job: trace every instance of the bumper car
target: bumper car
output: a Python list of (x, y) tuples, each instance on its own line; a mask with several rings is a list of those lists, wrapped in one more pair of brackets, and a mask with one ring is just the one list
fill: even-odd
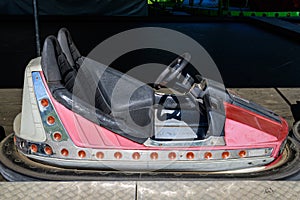
[(274, 180), (287, 178), (299, 174), (299, 152), (300, 146), (297, 140), (290, 137), (287, 123), (283, 118), (260, 106), (228, 92), (222, 84), (199, 75), (193, 76), (182, 71), (189, 62), (190, 55), (186, 53), (178, 57), (159, 75), (154, 83), (146, 84), (130, 76), (81, 55), (72, 40), (69, 31), (63, 28), (59, 31), (58, 36), (48, 36), (45, 40), (41, 57), (32, 60), (25, 69), (22, 106), (22, 111), (14, 120), (14, 133), (2, 140), (0, 147), (0, 171), (4, 178), (11, 181), (46, 180), (185, 180), (242, 178)]

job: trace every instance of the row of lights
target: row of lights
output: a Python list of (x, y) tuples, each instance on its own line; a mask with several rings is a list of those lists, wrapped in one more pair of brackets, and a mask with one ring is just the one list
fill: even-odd
[[(61, 141), (62, 137), (62, 134), (60, 132), (56, 132), (52, 135), (54, 140), (58, 142)], [(49, 125), (53, 125), (55, 122), (56, 121), (54, 117), (52, 116), (48, 116), (47, 118), (47, 122)], [(44, 151), (47, 155), (51, 155), (53, 152), (51, 147), (50, 146), (46, 146), (44, 149)], [(48, 99), (44, 98), (40, 101), (40, 102), (43, 107), (46, 108), (49, 104), (49, 103)], [(64, 152), (67, 157), (68, 153), (69, 152)]]
[[(53, 139), (58, 142), (61, 141), (62, 138), (62, 134), (59, 132), (55, 132), (53, 135)], [(52, 116), (48, 116), (47, 118), (47, 122), (49, 125), (53, 125), (55, 122), (55, 118)], [(48, 99), (44, 99), (46, 98), (43, 99), (40, 101), (42, 106), (45, 107), (46, 107), (50, 104), (49, 103)]]
[[(53, 153), (52, 148), (50, 146), (46, 146), (43, 148), (43, 152), (47, 155), (52, 155)], [(33, 153), (37, 153), (39, 150), (38, 146), (35, 144), (31, 144), (30, 147), (31, 152)]]
[[(138, 160), (141, 158), (141, 154), (139, 152), (135, 152), (131, 155), (134, 160)], [(195, 154), (193, 152), (189, 152), (185, 155), (188, 160), (192, 160), (195, 158)], [(170, 152), (167, 157), (171, 160), (175, 160), (177, 156), (178, 155), (174, 152)], [(214, 155), (210, 152), (205, 152), (204, 154), (204, 158), (208, 160), (209, 158), (210, 160), (213, 156)], [(86, 152), (84, 150), (80, 150), (78, 153), (78, 157), (83, 158), (87, 157), (86, 156)], [(157, 152), (153, 152), (150, 154), (150, 158), (153, 160), (157, 160), (158, 158), (158, 154)], [(123, 155), (121, 152), (115, 152), (114, 155), (115, 159), (122, 159)], [(226, 151), (225, 150), (222, 154), (222, 158), (225, 159), (229, 158), (230, 156), (230, 152)], [(66, 158), (69, 154), (69, 151), (65, 148), (61, 150), (61, 155), (65, 156)], [(97, 152), (96, 154), (96, 158), (101, 159), (105, 158), (104, 157), (104, 153), (102, 152)], [(245, 155), (247, 154), (245, 150), (241, 150), (238, 155), (242, 158), (247, 156)]]
[[(244, 14), (245, 13), (241, 12), (240, 11), (239, 16), (244, 16)], [(262, 16), (263, 17), (267, 17), (267, 13), (263, 13)], [(230, 11), (226, 14), (229, 16), (231, 16), (232, 13)], [(291, 13), (287, 13), (286, 16), (286, 17), (290, 17), (291, 15)], [(275, 15), (275, 17), (279, 17), (279, 13), (275, 13), (274, 17)], [(256, 13), (252, 12), (254, 13), (251, 13), (251, 16), (256, 16)], [(298, 15), (300, 16), (300, 12)]]
[[(56, 132), (52, 135), (54, 140), (58, 142), (61, 141), (62, 137), (62, 134), (60, 132)], [(55, 118), (52, 116), (48, 116), (47, 118), (47, 122), (49, 125), (53, 125), (55, 122)], [(45, 98), (40, 101), (42, 106), (45, 107), (46, 107), (50, 104), (49, 103), (48, 99)]]
[[(47, 122), (49, 125), (53, 125), (55, 122), (55, 118), (52, 116), (48, 116), (47, 118)], [(48, 99), (44, 98), (40, 101), (40, 102), (43, 107), (46, 108), (49, 104), (49, 103)]]
[[(30, 147), (31, 152), (34, 153), (43, 153), (47, 155), (52, 155), (53, 153), (53, 151), (51, 147), (47, 145), (42, 148), (39, 149), (38, 145), (34, 144), (31, 144)], [(55, 132), (52, 136), (55, 141), (60, 141), (62, 138), (62, 134), (59, 132)], [(48, 107), (49, 103), (49, 100), (46, 98), (44, 98), (40, 100), (40, 104), (45, 108)], [(55, 117), (54, 117), (50, 115), (50, 116), (47, 117), (47, 123), (48, 125), (52, 125), (56, 122)]]
[[(48, 145), (43, 148), (44, 153), (47, 155), (52, 155), (53, 153), (52, 148)], [(37, 153), (39, 149), (37, 145), (35, 144), (30, 144), (30, 149), (32, 153)], [(188, 152), (187, 154), (186, 152), (186, 157), (188, 160), (192, 160), (195, 158), (195, 154), (192, 152)], [(134, 152), (131, 157), (135, 160), (139, 160), (141, 156), (142, 155), (138, 152)], [(177, 156), (178, 155), (174, 152), (170, 152), (167, 157), (171, 160), (175, 160)], [(213, 158), (213, 156), (212, 152), (205, 152), (204, 154), (204, 158), (208, 160), (209, 159)], [(69, 151), (65, 148), (63, 148), (60, 152), (62, 156), (66, 157), (69, 155)], [(78, 153), (78, 157), (81, 158), (85, 158), (87, 154), (84, 150), (80, 150)], [(156, 152), (152, 152), (149, 157), (153, 160), (157, 160), (158, 158), (158, 153)], [(225, 150), (222, 154), (222, 159), (226, 159), (230, 157), (230, 152), (226, 151)], [(115, 159), (122, 159), (123, 155), (121, 152), (115, 152), (114, 155)], [(247, 153), (245, 150), (241, 150), (238, 154), (240, 158), (246, 157)], [(104, 153), (102, 152), (97, 152), (96, 154), (96, 158), (101, 159), (105, 158), (104, 157)], [(54, 136), (55, 139), (58, 140), (62, 137), (60, 133), (55, 133)]]

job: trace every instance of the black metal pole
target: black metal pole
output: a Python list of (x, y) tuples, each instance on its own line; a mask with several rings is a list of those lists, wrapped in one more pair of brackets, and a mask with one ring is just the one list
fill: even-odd
[(35, 33), (36, 46), (37, 56), (40, 56), (41, 54), (40, 40), (39, 31), (38, 15), (38, 5), (37, 0), (33, 0), (33, 7), (34, 17)]

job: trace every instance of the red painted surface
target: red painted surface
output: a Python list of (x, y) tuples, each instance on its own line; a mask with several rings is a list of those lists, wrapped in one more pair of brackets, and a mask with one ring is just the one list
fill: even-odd
[(246, 146), (251, 148), (259, 145), (263, 145), (268, 146), (271, 144), (275, 149), (274, 154), (277, 155), (281, 144), (287, 136), (288, 132), (288, 126), (286, 121), (282, 117), (281, 119), (282, 123), (276, 122), (250, 111), (228, 103), (225, 103), (226, 116), (225, 131), (225, 139), (227, 146), (239, 146), (241, 147)]
[[(282, 124), (273, 121), (241, 108), (227, 103), (225, 103), (226, 113), (227, 118), (225, 124), (225, 136), (226, 146), (219, 146), (183, 147), (177, 147), (172, 149), (206, 150), (235, 149), (259, 148), (274, 147), (275, 156), (279, 152), (280, 145), (287, 135), (288, 129), (287, 124), (284, 119)], [(139, 144), (117, 134), (88, 120), (81, 116), (73, 112), (62, 105), (53, 98), (44, 79), (43, 73), (41, 73), (48, 94), (65, 128), (73, 142), (76, 146), (81, 147), (101, 149), (105, 148), (110, 149), (139, 149), (143, 150), (164, 149), (166, 150), (170, 148), (162, 147), (147, 147), (142, 144)]]

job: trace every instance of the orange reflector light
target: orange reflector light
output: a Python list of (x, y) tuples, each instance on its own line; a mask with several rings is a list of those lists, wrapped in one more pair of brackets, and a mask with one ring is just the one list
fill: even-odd
[(15, 146), (17, 141), (16, 137), (15, 135), (13, 138), (13, 139)]
[(186, 158), (190, 160), (193, 160), (194, 158), (194, 153), (193, 152), (189, 152), (186, 154)]
[(230, 155), (231, 154), (227, 151), (226, 151), (222, 153), (222, 157), (223, 159), (227, 159)]
[(135, 161), (136, 160), (140, 159), (140, 153), (136, 152), (135, 151), (132, 155), (132, 157)]
[(154, 152), (153, 151), (150, 155), (150, 158), (153, 160), (157, 160), (158, 158), (158, 153)]
[(67, 149), (63, 149), (62, 148), (61, 153), (63, 156), (68, 156), (69, 153)]
[(41, 100), (41, 104), (43, 107), (47, 107), (49, 104), (49, 103), (47, 99), (43, 99)]
[(168, 157), (170, 158), (168, 159), (174, 160), (176, 157), (176, 153), (175, 152), (171, 152), (172, 153), (169, 153)]
[(96, 156), (98, 159), (103, 159), (104, 157), (104, 153), (102, 152), (98, 152), (97, 151)]
[(122, 154), (120, 152), (116, 152), (115, 154), (114, 152), (114, 157), (117, 159), (121, 159), (122, 158)]
[(48, 124), (52, 125), (53, 124), (55, 123), (55, 118), (53, 116), (49, 116), (47, 119)]
[(86, 157), (86, 152), (82, 150), (81, 149), (78, 153), (78, 155), (81, 159), (82, 158)]
[(46, 146), (44, 149), (44, 151), (47, 155), (51, 155), (53, 152), (52, 153), (52, 148), (50, 146)]
[(212, 158), (212, 153), (210, 152), (206, 152), (204, 155), (205, 160), (206, 159), (208, 159)]
[(246, 152), (247, 151), (243, 150), (239, 152), (239, 155), (241, 158), (246, 156)]
[(37, 145), (33, 144), (31, 144), (30, 148), (33, 153), (35, 153), (39, 150), (38, 149)]
[(62, 137), (61, 133), (57, 132), (53, 134), (53, 136), (54, 140), (59, 141), (63, 138)]

